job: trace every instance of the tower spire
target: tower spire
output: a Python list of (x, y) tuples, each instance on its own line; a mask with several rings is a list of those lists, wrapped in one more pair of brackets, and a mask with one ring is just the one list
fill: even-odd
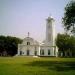
[(54, 24), (53, 23), (54, 19), (50, 16), (45, 20), (47, 21), (46, 28), (46, 41), (49, 42), (53, 41), (54, 35)]
[(28, 31), (28, 36), (29, 38), (30, 34)]

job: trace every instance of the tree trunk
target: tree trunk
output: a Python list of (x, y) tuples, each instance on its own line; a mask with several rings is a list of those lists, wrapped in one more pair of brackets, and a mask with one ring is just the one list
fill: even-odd
[(65, 51), (65, 57), (67, 57), (67, 51)]
[(72, 57), (72, 51), (69, 51), (70, 57)]
[(63, 52), (61, 52), (61, 57), (63, 57)]

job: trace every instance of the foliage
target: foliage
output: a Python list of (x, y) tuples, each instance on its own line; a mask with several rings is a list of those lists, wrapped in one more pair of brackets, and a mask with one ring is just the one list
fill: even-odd
[(64, 26), (67, 31), (72, 31), (70, 32), (75, 33), (75, 1), (73, 0), (71, 2), (66, 5), (65, 10), (64, 16), (63, 19)]
[[(59, 51), (63, 52), (63, 56), (74, 56), (75, 54), (74, 55), (75, 51), (75, 37), (65, 34), (58, 34), (57, 36), (56, 43), (57, 47), (58, 45)], [(66, 53), (67, 53), (67, 54), (66, 55)]]
[(21, 43), (23, 41), (20, 39), (15, 37), (7, 36), (2, 36), (1, 34), (0, 39), (0, 55), (3, 56), (11, 55), (12, 56), (16, 54), (17, 52), (18, 43)]

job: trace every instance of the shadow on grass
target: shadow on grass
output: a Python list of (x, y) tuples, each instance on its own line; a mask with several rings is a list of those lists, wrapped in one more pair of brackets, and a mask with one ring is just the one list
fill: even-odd
[(35, 67), (33, 66), (46, 68), (49, 70), (64, 71), (66, 71), (75, 70), (75, 62), (61, 62), (57, 61), (59, 62), (55, 61), (34, 61), (29, 64), (24, 64), (24, 66), (31, 66)]

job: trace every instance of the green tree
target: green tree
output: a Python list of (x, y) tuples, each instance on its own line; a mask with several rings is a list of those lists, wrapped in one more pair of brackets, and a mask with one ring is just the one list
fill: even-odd
[(12, 56), (16, 54), (17, 52), (18, 47), (18, 43), (21, 43), (22, 41), (22, 40), (16, 37), (8, 36), (0, 36), (0, 54), (1, 56), (5, 56), (9, 55)]
[(17, 52), (18, 47), (18, 43), (21, 43), (22, 41), (22, 40), (16, 37), (7, 36), (6, 39), (7, 37), (7, 45), (6, 46), (8, 51), (8, 55), (12, 55), (12, 56), (16, 54)]
[(0, 55), (2, 56), (3, 53), (5, 49), (5, 43), (6, 37), (1, 35), (0, 38)]
[(71, 55), (75, 57), (75, 37), (73, 36), (71, 36), (68, 43), (69, 51), (70, 51), (70, 55), (73, 54)]
[(67, 56), (65, 57), (70, 56), (74, 56), (75, 50), (75, 37), (65, 34), (58, 34), (57, 36), (56, 43), (57, 47), (58, 45), (59, 51), (58, 49), (59, 55), (60, 56)]
[(69, 31), (74, 34), (75, 34), (75, 0), (70, 1), (67, 5), (66, 5), (64, 14), (63, 21), (62, 21), (64, 25), (64, 29), (65, 27), (66, 31)]

